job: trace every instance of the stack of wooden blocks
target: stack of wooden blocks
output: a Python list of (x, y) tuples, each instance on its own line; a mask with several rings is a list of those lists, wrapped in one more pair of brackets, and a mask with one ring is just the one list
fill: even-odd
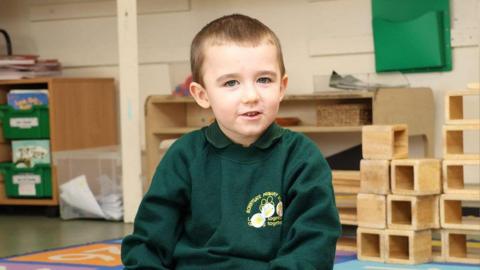
[(441, 191), (441, 161), (434, 159), (408, 159), (408, 130), (406, 125), (392, 125), (388, 126), (364, 126), (362, 133), (363, 158), (360, 168), (361, 173), (360, 192), (357, 196), (357, 218), (358, 222), (357, 237), (357, 255), (360, 260), (407, 264), (415, 264), (427, 262), (432, 260), (432, 229), (439, 228), (439, 195)]
[[(468, 240), (473, 239), (480, 240), (480, 220), (478, 213), (480, 202), (480, 191), (478, 175), (480, 171), (480, 158), (479, 149), (464, 149), (464, 139), (469, 132), (478, 140), (480, 128), (480, 119), (465, 117), (464, 100), (477, 98), (477, 103), (480, 96), (480, 88), (460, 91), (448, 91), (445, 97), (445, 124), (443, 128), (444, 145), (444, 158), (442, 166), (443, 176), (443, 193), (440, 198), (441, 236), (442, 247), (439, 259), (441, 261), (480, 264), (480, 248)], [(469, 215), (467, 208), (473, 209), (474, 215)], [(470, 179), (474, 176), (478, 179)]]

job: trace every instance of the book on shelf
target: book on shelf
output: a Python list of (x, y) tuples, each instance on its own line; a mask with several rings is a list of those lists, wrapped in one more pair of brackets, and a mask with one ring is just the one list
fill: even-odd
[(36, 63), (38, 56), (36, 55), (8, 55), (4, 56), (0, 56), (0, 66), (19, 65), (33, 65)]
[(61, 64), (58, 60), (54, 59), (37, 59), (37, 56), (0, 56), (0, 80), (9, 80), (26, 78), (43, 77), (49, 77), (60, 76), (62, 68)]
[(8, 92), (7, 97), (7, 103), (13, 108), (17, 110), (24, 110), (31, 109), (33, 105), (48, 105), (48, 90), (38, 89), (21, 89), (17, 90), (13, 89)]
[(38, 164), (51, 164), (50, 149), (50, 140), (12, 140), (12, 146), (13, 162), (17, 167), (22, 168), (31, 168)]

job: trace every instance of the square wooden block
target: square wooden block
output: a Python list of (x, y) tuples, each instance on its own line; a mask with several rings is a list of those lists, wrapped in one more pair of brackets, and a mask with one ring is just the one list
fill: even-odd
[(369, 193), (380, 194), (387, 195), (390, 191), (390, 160), (372, 160), (362, 159), (360, 162), (360, 193)]
[[(477, 213), (478, 213), (480, 206), (480, 197), (476, 195), (470, 194), (442, 194), (440, 197), (440, 217), (441, 227), (447, 229), (477, 230), (480, 230), (480, 218)], [(467, 212), (475, 213), (472, 215)]]
[(442, 164), (443, 186), (443, 192), (447, 194), (455, 193), (456, 194), (471, 194), (475, 195), (480, 196), (480, 179), (477, 178), (480, 171), (480, 160), (443, 160)]
[(397, 195), (387, 195), (387, 225), (389, 229), (421, 230), (424, 229), (439, 228), (439, 219), (438, 196), (432, 195), (419, 196)]
[(357, 257), (359, 260), (381, 262), (385, 262), (385, 235), (384, 230), (373, 229), (358, 227), (357, 230)]
[(480, 254), (479, 249), (477, 245), (478, 243), (475, 239), (479, 240), (480, 236), (480, 230), (442, 230), (442, 244), (443, 252), (445, 257), (445, 261), (450, 262), (460, 263), (475, 264), (480, 264)]
[(469, 135), (474, 140), (480, 138), (480, 124), (472, 124), (468, 125), (445, 125), (443, 128), (443, 141), (444, 159), (461, 159), (480, 160), (480, 154), (477, 149), (473, 148), (465, 149), (464, 146), (464, 138)]
[(480, 124), (480, 119), (470, 118), (466, 118), (464, 114), (464, 98), (474, 99), (476, 95), (476, 97), (480, 96), (480, 90), (464, 90), (460, 91), (448, 91), (445, 96), (445, 107), (446, 105), (445, 114), (445, 123), (450, 125), (451, 124)]
[(358, 226), (371, 228), (375, 228), (382, 229), (386, 228), (386, 195), (366, 194), (361, 193), (357, 195), (357, 220)]
[(431, 230), (412, 231), (406, 230), (392, 230), (390, 229), (385, 231), (386, 245), (386, 263), (413, 264), (427, 263), (432, 260), (431, 237)]
[(362, 131), (362, 153), (364, 159), (377, 159), (385, 160), (408, 158), (408, 132), (407, 125), (372, 125), (370, 126), (363, 126)]
[(441, 194), (441, 164), (440, 160), (434, 159), (404, 159), (402, 160), (392, 160), (391, 165), (391, 186), (393, 194), (410, 195), (424, 195)]

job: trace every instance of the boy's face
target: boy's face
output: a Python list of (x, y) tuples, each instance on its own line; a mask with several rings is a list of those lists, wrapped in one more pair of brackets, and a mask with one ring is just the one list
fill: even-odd
[(281, 76), (276, 48), (273, 44), (263, 43), (255, 47), (246, 47), (231, 43), (206, 47), (203, 67), (204, 81), (204, 87), (196, 83), (192, 83), (190, 87), (191, 92), (199, 105), (205, 108), (211, 107), (221, 130), (234, 142), (247, 146), (255, 142), (275, 119), (288, 82), (287, 76)]

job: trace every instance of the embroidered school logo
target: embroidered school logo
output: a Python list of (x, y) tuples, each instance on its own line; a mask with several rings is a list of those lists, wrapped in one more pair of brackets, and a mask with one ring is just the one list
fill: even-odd
[(282, 224), (283, 208), (282, 198), (278, 193), (274, 192), (265, 192), (256, 196), (249, 202), (246, 209), (248, 225), (257, 228), (265, 227), (268, 226), (273, 227), (278, 226)]

